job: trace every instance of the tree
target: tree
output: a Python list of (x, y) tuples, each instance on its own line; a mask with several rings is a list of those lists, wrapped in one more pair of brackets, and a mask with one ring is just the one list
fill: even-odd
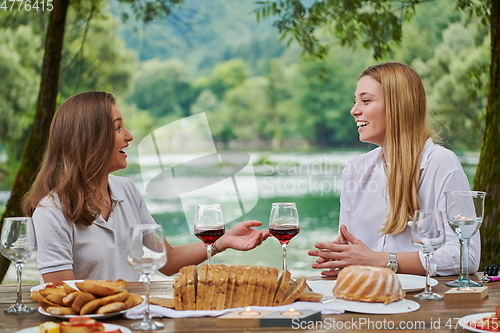
[[(424, 1), (418, 0), (402, 0), (398, 2), (387, 0), (316, 0), (308, 8), (299, 0), (274, 0), (257, 2), (261, 5), (255, 10), (258, 20), (265, 17), (276, 16), (275, 25), (283, 38), (288, 38), (288, 42), (295, 40), (302, 46), (306, 54), (322, 58), (328, 51), (331, 41), (318, 34), (318, 30), (334, 35), (342, 46), (354, 47), (358, 45), (373, 50), (374, 58), (379, 59), (403, 39), (402, 30), (403, 24), (414, 16), (417, 5)], [(485, 116), (485, 128), (479, 162), (474, 180), (474, 189), (487, 192), (482, 230), (482, 248), (487, 250), (482, 252), (481, 265), (498, 262), (500, 258), (500, 209), (497, 208), (500, 201), (500, 153), (500, 133), (498, 129), (500, 125), (500, 2), (496, 0), (456, 0), (456, 8), (465, 11), (480, 18), (482, 24), (488, 25), (491, 39), (490, 48), (491, 60), (489, 73), (490, 83)]]
[(189, 109), (194, 100), (187, 68), (181, 61), (175, 59), (162, 61), (155, 59), (142, 62), (141, 68), (138, 72), (135, 78), (134, 90), (128, 101), (135, 104), (141, 109), (150, 111), (152, 116), (158, 118), (173, 113), (179, 116), (184, 117), (189, 115)]
[(39, 79), (40, 64), (39, 60), (40, 54), (41, 39), (35, 35), (30, 27), (24, 25), (14, 28), (10, 27), (0, 31), (0, 74), (2, 78), (0, 92), (0, 145), (5, 147), (7, 158), (4, 171), (7, 176), (16, 172), (27, 130), (31, 124), (31, 117), (33, 116)]
[[(24, 194), (28, 190), (39, 167), (43, 154), (43, 150), (46, 144), (51, 121), (55, 112), (58, 89), (59, 78), (67, 14), (71, 0), (53, 0), (53, 9), (50, 14), (45, 37), (45, 46), (41, 74), (41, 78), (34, 120), (32, 127), (24, 148), (21, 160), (21, 165), (16, 176), (9, 200), (2, 218), (10, 216), (18, 216), (22, 214), (21, 207), (21, 201)], [(159, 16), (171, 14), (172, 7), (183, 2), (182, 0), (146, 0), (142, 1), (124, 0), (118, 1), (130, 4), (136, 16), (141, 17), (146, 23)], [(87, 9), (89, 5), (91, 10), (85, 11), (89, 20), (100, 10), (102, 4), (100, 0), (89, 1), (73, 0), (74, 9), (78, 12), (83, 8)], [(0, 260), (0, 280), (4, 277), (10, 264), (3, 256)]]
[(226, 92), (226, 91), (243, 83), (249, 77), (249, 71), (248, 67), (244, 61), (240, 59), (234, 59), (217, 64), (212, 71), (210, 76), (200, 78), (195, 82), (195, 86), (202, 89), (209, 89), (221, 100)]
[(95, 15), (90, 22), (81, 22), (76, 15), (70, 12), (67, 25), (71, 25), (71, 33), (66, 34), (63, 50), (62, 65), (60, 76), (61, 83), (59, 88), (60, 98), (65, 99), (78, 92), (92, 90), (101, 90), (110, 91), (120, 96), (128, 91), (132, 76), (136, 68), (136, 53), (125, 47), (125, 43), (120, 38), (116, 38), (118, 24), (116, 19), (110, 16), (108, 12), (103, 10), (101, 15)]
[(498, 208), (498, 203), (500, 199), (500, 171), (498, 167), (500, 160), (500, 131), (498, 130), (500, 126), (500, 3), (496, 0), (489, 0), (490, 11), (489, 20), (491, 39), (490, 85), (486, 109), (485, 122), (486, 124), (480, 158), (474, 181), (474, 189), (483, 190), (487, 193), (485, 205), (485, 215), (481, 229), (482, 237), (481, 241), (483, 250), (481, 261), (482, 265), (499, 262), (500, 256), (500, 211)]
[(476, 151), (480, 149), (485, 126), (484, 119), (487, 96), (487, 89), (489, 85), (488, 74), (490, 60), (488, 52), (489, 48), (489, 36), (484, 36), (484, 32), (477, 33), (477, 24), (465, 26), (458, 22), (450, 24), (448, 28), (443, 31), (443, 42), (437, 46), (433, 57), (424, 63), (418, 59), (412, 63), (414, 67), (421, 76), (428, 91), (429, 108), (437, 131), (446, 144), (455, 149), (463, 149)]
[[(34, 116), (39, 83), (43, 52), (43, 32), (27, 22), (12, 22), (6, 27), (0, 29), (0, 74), (3, 79), (0, 83), (0, 146), (6, 156), (6, 163), (1, 166), (0, 180), (11, 184), (18, 169), (22, 153)], [(112, 38), (116, 32), (116, 20), (109, 17), (107, 13), (95, 17), (88, 23), (80, 18), (78, 14), (70, 11), (67, 21), (70, 33), (66, 34), (62, 52), (62, 60), (59, 89), (59, 100), (63, 100), (77, 92), (94, 89), (111, 91), (120, 95), (127, 90), (135, 63), (135, 52), (125, 49), (123, 40)], [(6, 14), (0, 12), (0, 18), (8, 18)]]
[[(21, 166), (16, 176), (10, 198), (6, 206), (6, 209), (2, 218), (10, 216), (22, 216), (21, 203), (22, 198), (32, 181), (32, 175), (35, 174), (41, 161), (49, 127), (55, 110), (59, 77), (59, 72), (63, 42), (67, 10), (69, 5), (69, 0), (56, 0), (54, 3), (54, 8), (50, 15), (45, 42), (45, 51), (42, 66), (41, 79), (34, 122), (23, 152), (21, 160)], [(0, 275), (2, 280), (9, 266), (10, 262), (4, 258), (0, 258)]]
[[(352, 93), (355, 89), (358, 75), (362, 68), (364, 55), (359, 52), (355, 54), (349, 54), (345, 51), (341, 50), (333, 54), (329, 54), (319, 61), (305, 61), (299, 64), (300, 77), (294, 82), (295, 88), (294, 96), (301, 109), (299, 120), (301, 134), (315, 146), (326, 147), (348, 145), (354, 146), (359, 145), (359, 140), (356, 134), (356, 126), (348, 106), (352, 103)], [(348, 57), (358, 60), (351, 66), (343, 66)]]

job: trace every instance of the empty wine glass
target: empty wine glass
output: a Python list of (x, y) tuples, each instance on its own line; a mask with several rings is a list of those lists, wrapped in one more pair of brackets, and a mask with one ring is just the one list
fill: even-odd
[(223, 216), (220, 204), (199, 204), (195, 215), (194, 226), (194, 232), (196, 236), (204, 242), (207, 252), (207, 264), (211, 264), (212, 249), (215, 242), (218, 239), (225, 233), (225, 228)]
[(445, 243), (446, 239), (446, 235), (444, 227), (443, 216), (440, 211), (428, 211), (416, 210), (414, 216), (413, 222), (411, 225), (411, 236), (413, 244), (424, 254), (426, 263), (426, 285), (424, 291), (414, 296), (415, 299), (422, 300), (442, 300), (444, 297), (432, 291), (430, 284), (430, 266), (433, 253)]
[(445, 192), (446, 204), (446, 216), (449, 224), (454, 233), (458, 236), (460, 244), (460, 273), (458, 279), (446, 283), (447, 286), (456, 287), (475, 287), (482, 286), (482, 284), (469, 279), (468, 268), (469, 246), (470, 238), (478, 231), (483, 219), (484, 209), (484, 201), (486, 193), (478, 191), (454, 191), (450, 192)]
[(37, 309), (25, 305), (22, 301), (21, 289), (22, 271), (24, 264), (36, 251), (36, 239), (34, 231), (33, 220), (29, 217), (9, 217), (4, 219), (0, 239), (0, 253), (12, 262), (16, 268), (17, 276), (17, 296), (16, 303), (3, 311), (10, 314), (22, 314), (35, 312)]
[(155, 330), (163, 328), (164, 324), (152, 320), (150, 314), (150, 305), (149, 301), (150, 291), (150, 282), (152, 274), (155, 270), (164, 266), (167, 261), (164, 237), (161, 225), (155, 224), (139, 224), (132, 227), (128, 243), (128, 255), (127, 262), (140, 272), (144, 283), (145, 291), (145, 307), (143, 320), (130, 326), (136, 330)]
[(269, 224), (269, 233), (278, 239), (282, 247), (282, 262), (283, 270), (287, 269), (286, 253), (287, 247), (291, 239), (299, 233), (299, 220), (297, 208), (295, 203), (273, 203), (270, 215)]

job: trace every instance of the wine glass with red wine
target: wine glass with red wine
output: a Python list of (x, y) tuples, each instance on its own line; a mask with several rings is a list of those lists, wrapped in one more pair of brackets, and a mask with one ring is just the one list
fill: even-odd
[(211, 265), (211, 257), (213, 245), (225, 232), (225, 228), (222, 211), (220, 205), (221, 204), (199, 204), (195, 215), (194, 226), (194, 232), (197, 237), (203, 241), (206, 246), (207, 252), (207, 263)]
[(287, 246), (292, 238), (298, 234), (300, 230), (299, 227), (299, 220), (297, 208), (295, 203), (273, 203), (272, 206), (269, 223), (269, 230), (271, 235), (278, 239), (282, 247), (282, 258), (283, 270), (287, 270), (286, 254)]

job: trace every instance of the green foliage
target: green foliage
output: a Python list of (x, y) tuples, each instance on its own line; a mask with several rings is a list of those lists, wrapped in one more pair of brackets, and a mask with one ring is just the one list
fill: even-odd
[[(129, 47), (137, 50), (141, 61), (155, 58), (161, 60), (177, 58), (182, 60), (189, 67), (190, 73), (194, 77), (201, 75), (208, 75), (217, 64), (236, 58), (240, 58), (248, 64), (254, 74), (263, 74), (266, 69), (267, 59), (281, 56), (286, 50), (286, 45), (277, 42), (278, 33), (267, 24), (255, 22), (255, 17), (251, 13), (254, 6), (253, 1), (201, 0), (186, 0), (182, 8), (173, 10), (171, 17), (150, 22), (146, 25), (138, 21), (128, 20), (126, 25), (123, 25), (121, 34)], [(113, 6), (113, 12), (119, 15), (122, 10), (117, 6)]]
[(415, 14), (411, 22), (403, 25), (403, 37), (400, 43), (393, 47), (388, 58), (410, 64), (416, 59), (426, 61), (433, 57), (435, 48), (441, 43), (443, 37), (442, 32), (452, 23), (461, 21), (461, 17), (460, 13), (452, 9), (448, 1), (429, 1), (419, 4), (415, 9)]
[(61, 76), (60, 93), (63, 99), (82, 91), (95, 90), (104, 90), (119, 94), (127, 92), (136, 64), (136, 56), (134, 52), (126, 48), (123, 41), (117, 36), (116, 31), (117, 24), (116, 19), (106, 16), (103, 12), (89, 22), (80, 22), (77, 17), (77, 13), (71, 12), (69, 16), (69, 24), (74, 26), (66, 36), (63, 53), (63, 60), (61, 66)]
[[(33, 119), (40, 79), (41, 63), (43, 56), (43, 31), (41, 27), (45, 25), (45, 17), (23, 14), (7, 19), (8, 26), (0, 30), (0, 74), (2, 78), (0, 93), (0, 148), (6, 155), (5, 164), (0, 167), (0, 181), (10, 183), (19, 165), (22, 153)], [(126, 92), (135, 66), (136, 57), (134, 52), (126, 49), (123, 41), (116, 36), (117, 21), (107, 15), (102, 2), (96, 1), (90, 2), (74, 2), (69, 14), (68, 25), (62, 60), (59, 89), (59, 102), (78, 92), (88, 90), (106, 90), (120, 94)], [(89, 15), (93, 20), (87, 22)]]
[(198, 87), (202, 89), (208, 89), (220, 99), (224, 96), (225, 92), (243, 83), (249, 77), (249, 69), (245, 63), (240, 59), (233, 59), (226, 62), (218, 64), (214, 68), (210, 76), (205, 78), (205, 77), (200, 78), (195, 84)]
[[(344, 146), (351, 146), (359, 143), (356, 125), (350, 112), (354, 92), (359, 74), (364, 68), (364, 61), (366, 54), (360, 53), (352, 53), (344, 49), (336, 49), (331, 54), (320, 60), (301, 62), (299, 66), (299, 75), (294, 82), (294, 99), (302, 111), (297, 120), (304, 137), (314, 146), (321, 147)], [(350, 59), (353, 66), (343, 66)]]
[[(331, 49), (322, 59), (296, 60), (297, 50), (294, 46), (287, 49), (270, 26), (253, 22), (252, 4), (237, 4), (217, 0), (210, 4), (199, 0), (188, 0), (181, 10), (174, 9), (179, 2), (172, 1), (166, 11), (177, 17), (148, 23), (142, 31), (143, 40), (128, 27), (138, 25), (130, 16), (126, 27), (122, 27), (104, 10), (105, 1), (75, 1), (70, 12), (63, 59), (60, 101), (79, 91), (95, 89), (112, 91), (123, 97), (119, 104), (136, 139), (146, 135), (156, 124), (207, 111), (213, 133), (218, 141), (229, 145), (237, 141), (251, 143), (261, 147), (279, 148), (292, 142), (318, 147), (354, 146), (359, 144), (356, 130), (350, 111), (352, 96), (359, 72), (374, 61), (367, 52), (346, 50), (342, 45), (354, 46), (356, 38), (367, 33), (367, 28), (379, 14), (388, 15), (380, 23), (402, 24), (404, 20), (413, 17), (411, 23), (405, 24), (401, 32), (404, 36), (399, 46), (388, 41), (399, 33), (394, 26), (386, 31), (384, 51), (391, 46), (390, 58), (414, 65), (423, 77), (428, 92), (433, 121), (442, 137), (454, 148), (475, 149), (479, 146), (487, 80), (486, 28), (452, 9), (448, 3), (440, 1), (425, 2), (416, 6), (411, 2), (405, 3), (337, 0), (332, 2), (335, 11), (354, 11), (326, 24), (316, 16), (326, 10), (327, 3), (299, 7), (298, 1), (282, 1), (290, 20), (306, 17), (304, 24), (319, 19), (310, 33)], [(16, 123), (0, 133), (12, 136), (9, 155), (18, 160), (23, 141), (33, 113), (42, 43), (41, 32), (47, 18), (26, 15), (5, 21), (11, 25), (29, 23), (34, 32), (31, 37), (25, 30), (26, 51), (21, 48), (24, 39), (7, 30), (0, 44), (5, 50), (0, 52), (6, 63), (17, 57), (27, 63), (2, 69), (14, 74), (15, 101), (25, 106), (0, 113), (4, 125)], [(283, 9), (262, 1), (253, 15), (271, 16)], [(362, 20), (344, 31), (337, 24), (348, 16)], [(136, 48), (143, 58), (157, 57), (136, 65), (135, 54), (126, 47)], [(127, 46), (117, 34), (117, 28), (122, 29)], [(12, 52), (12, 40), (17, 40), (19, 51)], [(148, 5), (144, 2), (133, 5), (145, 10)], [(458, 134), (451, 130), (458, 127), (467, 129)], [(129, 2), (116, 0), (111, 3), (117, 5)], [(31, 99), (23, 97), (31, 88)], [(12, 117), (14, 110), (22, 116)], [(25, 79), (30, 72), (33, 80)], [(174, 55), (183, 60), (170, 59)]]
[(256, 2), (261, 6), (255, 10), (258, 19), (278, 16), (273, 24), (281, 34), (283, 38), (295, 39), (308, 54), (318, 57), (324, 57), (330, 47), (316, 35), (317, 29), (323, 27), (330, 30), (338, 40), (342, 46), (355, 47), (359, 39), (363, 47), (372, 49), (374, 58), (379, 59), (390, 50), (394, 42), (400, 42), (402, 37), (402, 23), (413, 16), (416, 4), (421, 0), (407, 0), (396, 2), (387, 0), (383, 1), (377, 0), (330, 0), (314, 1), (308, 8), (299, 0), (273, 0)]
[(15, 28), (7, 28), (0, 31), (0, 78), (2, 76), (0, 92), (0, 147), (4, 146), (7, 157), (4, 170), (0, 170), (0, 174), (8, 175), (16, 170), (27, 132), (33, 116), (39, 80), (40, 60), (40, 50), (41, 38), (35, 35), (30, 27), (22, 25)]
[(173, 113), (178, 116), (188, 116), (190, 107), (194, 99), (191, 84), (186, 66), (179, 60), (171, 60), (163, 61), (154, 59), (142, 63), (134, 79), (134, 89), (127, 101), (135, 104), (141, 109), (150, 111), (152, 116), (158, 118)]
[(489, 37), (474, 24), (464, 25), (460, 23), (452, 23), (443, 33), (443, 41), (435, 50), (434, 57), (425, 63), (417, 61), (413, 64), (421, 74), (429, 92), (429, 103), (436, 129), (445, 142), (456, 149), (479, 150), (485, 126), (484, 117), (486, 108), (487, 92), (489, 85)]

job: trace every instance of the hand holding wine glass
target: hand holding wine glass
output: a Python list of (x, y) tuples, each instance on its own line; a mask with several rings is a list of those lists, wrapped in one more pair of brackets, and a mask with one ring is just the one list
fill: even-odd
[(194, 230), (195, 235), (204, 242), (207, 250), (207, 263), (211, 265), (212, 248), (217, 239), (224, 235), (225, 231), (225, 226), (222, 212), (220, 204), (199, 204), (195, 215)]
[(468, 250), (470, 239), (478, 231), (483, 219), (484, 209), (484, 201), (486, 193), (477, 191), (453, 191), (451, 192), (445, 192), (446, 204), (446, 216), (449, 224), (454, 233), (458, 236), (460, 244), (460, 274), (458, 279), (453, 281), (447, 282), (446, 285), (452, 287), (477, 287), (483, 284), (470, 280), (468, 270)]
[(17, 274), (17, 299), (15, 304), (3, 311), (10, 314), (22, 314), (35, 312), (37, 309), (25, 305), (22, 301), (21, 289), (22, 271), (25, 262), (35, 253), (37, 248), (36, 243), (36, 239), (34, 231), (33, 220), (29, 217), (10, 217), (4, 219), (3, 225), (0, 237), (0, 253), (8, 259), (15, 265)]
[(297, 208), (295, 203), (273, 203), (270, 215), (269, 226), (269, 233), (278, 239), (282, 247), (282, 260), (283, 270), (287, 270), (286, 254), (287, 246), (292, 238), (298, 234), (300, 230), (299, 227), (299, 220)]
[(426, 286), (424, 291), (413, 297), (419, 300), (442, 300), (444, 297), (432, 291), (430, 284), (430, 266), (433, 253), (445, 243), (446, 235), (444, 227), (443, 216), (440, 211), (427, 211), (417, 210), (415, 212), (411, 232), (412, 243), (421, 251), (424, 253), (426, 264)]
[(128, 263), (141, 273), (145, 288), (145, 310), (142, 322), (132, 324), (131, 327), (136, 330), (156, 330), (165, 327), (162, 323), (151, 320), (149, 309), (150, 282), (152, 273), (165, 265), (167, 261), (164, 237), (161, 225), (155, 224), (140, 224), (133, 226), (130, 235), (128, 245)]

